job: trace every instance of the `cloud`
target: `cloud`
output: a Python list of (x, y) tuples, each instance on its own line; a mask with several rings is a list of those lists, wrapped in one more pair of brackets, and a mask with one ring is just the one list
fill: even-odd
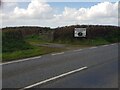
[(19, 4), (16, 2), (2, 2), (2, 8), (4, 12), (9, 12), (14, 10), (14, 8)]
[[(117, 13), (118, 9), (118, 2), (116, 3), (105, 2), (101, 3), (97, 3), (99, 4), (93, 6), (89, 8), (80, 8), (80, 9), (65, 7), (65, 8), (62, 14), (60, 15), (56, 15), (54, 16), (58, 19), (62, 18), (67, 21), (73, 20), (77, 20), (78, 22), (91, 21), (89, 22), (99, 23), (99, 20), (101, 23), (101, 20), (105, 20), (105, 19), (109, 21), (110, 22), (112, 22), (108, 20), (116, 20), (118, 15), (117, 16), (118, 12)], [(104, 24), (106, 21), (103, 21)]]
[(118, 2), (114, 3), (108, 2), (102, 2), (92, 6), (88, 8), (83, 8), (75, 9), (77, 8), (64, 7), (64, 9), (61, 14), (56, 14), (52, 11), (55, 9), (46, 2), (42, 2), (41, 0), (33, 0), (28, 4), (27, 8), (14, 7), (13, 11), (8, 14), (2, 13), (2, 15), (6, 21), (4, 24), (8, 24), (12, 22), (14, 22), (13, 25), (18, 19), (19, 24), (18, 22), (19, 26), (21, 22), (22, 25), (27, 25), (27, 21), (29, 25), (34, 25), (36, 24), (42, 26), (42, 25), (45, 26), (55, 27), (68, 25), (75, 24), (102, 24), (113, 25), (117, 25), (118, 23)]
[(47, 5), (47, 3), (40, 0), (32, 0), (30, 4), (28, 5), (27, 9), (16, 7), (15, 6), (14, 13), (13, 11), (14, 17), (12, 18), (23, 19), (48, 19), (52, 17), (52, 12), (51, 14), (52, 10), (52, 9), (48, 3)]
[(103, 2), (105, 3), (100, 3), (97, 5), (93, 6), (89, 9), (87, 13), (88, 15), (88, 17), (93, 18), (103, 18), (106, 17), (104, 18), (111, 17), (116, 17), (117, 15), (118, 7), (118, 3), (113, 4), (109, 2)]
[(1, 16), (0, 21), (1, 19), (5, 20), (9, 20), (11, 15), (12, 16), (13, 16), (13, 12), (14, 8), (19, 4), (16, 2), (3, 2), (2, 5), (2, 9), (0, 9), (0, 18)]

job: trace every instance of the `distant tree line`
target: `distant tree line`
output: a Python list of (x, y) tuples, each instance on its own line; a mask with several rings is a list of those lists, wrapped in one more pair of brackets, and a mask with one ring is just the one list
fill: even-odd
[[(70, 26), (60, 27), (52, 29), (48, 27), (31, 27), (33, 26), (29, 27), (31, 26), (15, 27), (7, 27), (2, 29), (4, 34), (4, 32), (7, 32), (13, 31), (13, 36), (17, 37), (17, 33), (16, 35), (15, 32), (19, 32), (20, 35), (21, 33), (21, 37), (25, 37), (24, 36), (36, 34), (37, 35), (41, 35), (40, 33), (44, 32), (44, 33), (48, 31), (50, 32), (51, 31), (53, 32), (54, 30), (54, 32), (53, 36), (54, 40), (59, 40), (59, 39), (63, 40), (67, 39), (71, 40), (71, 41), (75, 39), (74, 34), (74, 29), (77, 28), (86, 28), (87, 32), (87, 36), (86, 39), (90, 39), (98, 37), (104, 38), (110, 40), (110, 38), (113, 38), (117, 40), (118, 39), (120, 39), (120, 27), (116, 26), (112, 26), (96, 25), (74, 25)], [(82, 38), (77, 38), (78, 40)]]
[(34, 35), (39, 35), (39, 34), (43, 32), (41, 31), (46, 31), (51, 29), (48, 27), (37, 27), (27, 26), (23, 26), (21, 27), (10, 27), (2, 28), (3, 34), (5, 32), (14, 31), (12, 32), (19, 31), (23, 37), (26, 36), (36, 34)]
[[(56, 40), (61, 39), (63, 40), (66, 39), (72, 40), (71, 41), (75, 39), (74, 34), (74, 29), (77, 28), (86, 28), (87, 32), (87, 36), (86, 39), (91, 39), (100, 37), (98, 38), (104, 38), (110, 40), (110, 38), (112, 38), (116, 39), (117, 42), (117, 39), (120, 39), (120, 27), (114, 26), (110, 26), (96, 25), (71, 25), (73, 26), (68, 26), (57, 28), (56, 28), (54, 33), (54, 37)], [(82, 38), (77, 38), (78, 40)]]

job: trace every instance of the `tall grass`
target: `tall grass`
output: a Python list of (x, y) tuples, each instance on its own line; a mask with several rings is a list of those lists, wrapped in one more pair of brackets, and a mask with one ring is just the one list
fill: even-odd
[(23, 50), (16, 51), (12, 52), (7, 52), (2, 54), (3, 60), (3, 62), (8, 61), (19, 59), (26, 58), (30, 57), (37, 56), (50, 53), (54, 52), (58, 52), (63, 50), (64, 49), (56, 48), (42, 47), (34, 47), (33, 49)]
[(31, 44), (26, 43), (23, 38), (21, 33), (18, 29), (18, 31), (14, 30), (6, 30), (8, 31), (3, 31), (2, 38), (2, 50), (3, 54), (5, 52), (11, 52), (15, 51), (24, 50), (30, 49), (33, 47), (29, 45)]

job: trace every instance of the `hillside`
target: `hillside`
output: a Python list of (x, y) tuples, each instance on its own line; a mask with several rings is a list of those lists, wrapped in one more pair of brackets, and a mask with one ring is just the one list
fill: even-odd
[[(3, 28), (2, 31), (2, 44), (3, 60), (10, 60), (22, 58), (34, 56), (36, 56), (48, 53), (54, 52), (58, 52), (64, 50), (66, 50), (66, 47), (76, 47), (76, 45), (80, 47), (89, 46), (93, 46), (107, 44), (119, 42), (120, 38), (120, 27), (114, 26), (110, 26), (92, 25), (74, 25), (70, 26), (60, 27), (52, 29), (48, 27), (24, 27), (11, 27)], [(75, 38), (74, 35), (74, 29), (76, 28), (86, 28), (87, 32), (87, 36), (84, 38)], [(67, 46), (64, 48), (60, 48), (46, 47), (48, 43), (55, 43), (60, 44), (64, 44)], [(41, 45), (41, 44), (45, 44), (46, 45)]]
[[(119, 41), (120, 37), (120, 27), (114, 26), (109, 26), (93, 25), (75, 25), (71, 26), (68, 26), (64, 27), (56, 28), (54, 35), (54, 40), (57, 41), (58, 41), (62, 43), (73, 43), (73, 45), (76, 41), (77, 43), (80, 42), (79, 44), (84, 44), (85, 41), (85, 44), (95, 44), (91, 42), (94, 41), (98, 41), (100, 40), (104, 42), (105, 41), (109, 43), (114, 43)], [(74, 35), (74, 28), (86, 28), (87, 32), (87, 34), (86, 38), (76, 38), (72, 35)], [(98, 44), (99, 46), (99, 43)]]

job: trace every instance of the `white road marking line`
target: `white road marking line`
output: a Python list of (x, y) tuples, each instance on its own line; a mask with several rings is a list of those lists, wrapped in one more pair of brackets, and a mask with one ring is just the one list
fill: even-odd
[(108, 45), (103, 45), (103, 47), (110, 46)]
[(54, 56), (55, 55), (65, 54), (63, 53), (65, 52), (60, 52), (62, 53), (58, 53), (50, 54)]
[(88, 49), (94, 49), (99, 47), (92, 47)]
[(76, 52), (77, 51), (82, 51), (82, 49), (73, 50)]
[(8, 64), (21, 62), (29, 60), (41, 58), (41, 56), (37, 56), (39, 57), (35, 57), (23, 59), (13, 61), (4, 63), (1, 63), (0, 65), (4, 65)]
[(30, 85), (19, 90), (23, 90), (27, 89), (40, 85), (48, 82), (62, 77), (75, 73), (88, 68), (88, 67), (85, 66), (85, 67), (80, 68), (66, 73), (53, 77), (42, 81), (32, 85)]
[[(40, 57), (42, 56), (37, 56), (39, 57), (35, 57), (23, 59), (14, 61), (4, 63), (0, 63), (0, 65), (4, 65), (14, 63), (16, 63), (29, 60), (32, 59), (42, 58)], [(63, 54), (65, 52), (53, 54), (51, 55)], [(88, 48), (91, 49), (96, 48), (98, 47), (90, 47), (92, 48)], [(103, 47), (110, 46), (108, 45), (103, 45)], [(115, 44), (110, 44), (112, 45), (119, 44), (117, 43), (113, 43)], [(82, 51), (80, 50), (75, 50), (78, 51)]]
[(112, 45), (116, 45), (114, 44), (109, 44)]

